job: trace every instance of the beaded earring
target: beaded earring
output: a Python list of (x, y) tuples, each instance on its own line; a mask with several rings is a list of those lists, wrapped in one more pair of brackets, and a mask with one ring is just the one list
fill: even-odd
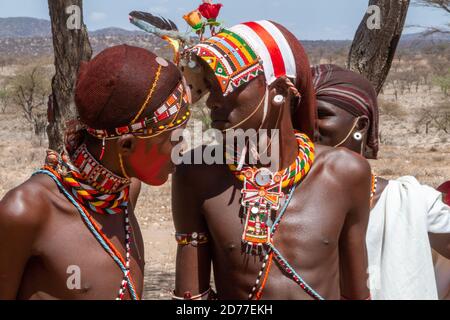
[(105, 153), (105, 144), (106, 140), (105, 142), (106, 138), (104, 137), (103, 136), (102, 142), (102, 146), (101, 153), (99, 158), (100, 162), (103, 158)]

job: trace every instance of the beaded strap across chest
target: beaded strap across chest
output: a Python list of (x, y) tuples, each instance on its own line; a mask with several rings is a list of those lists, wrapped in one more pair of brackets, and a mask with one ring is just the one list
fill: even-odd
[(103, 248), (112, 258), (120, 268), (123, 274), (123, 279), (121, 283), (117, 300), (123, 300), (127, 287), (128, 289), (133, 300), (139, 300), (131, 274), (130, 270), (131, 250), (131, 227), (129, 223), (128, 210), (125, 210), (126, 252), (126, 261), (116, 248), (101, 230), (101, 229), (92, 218), (88, 212), (66, 189), (62, 183), (58, 174), (49, 168), (35, 172), (33, 175), (43, 174), (49, 176), (57, 185), (60, 190), (68, 200), (70, 202), (74, 205), (88, 228)]
[[(102, 247), (120, 268), (123, 274), (123, 278), (121, 282), (117, 300), (122, 300), (128, 288), (132, 300), (139, 300), (131, 274), (130, 266), (131, 258), (131, 236), (132, 232), (128, 212), (129, 181), (116, 176), (101, 165), (87, 152), (86, 148), (83, 144), (74, 155), (74, 162), (78, 168), (73, 165), (65, 154), (60, 155), (54, 151), (48, 150), (45, 165), (41, 170), (37, 171), (33, 175), (43, 174), (51, 178), (56, 184), (61, 192), (67, 199), (76, 208), (85, 224)], [(102, 232), (101, 228), (92, 217), (89, 211), (100, 214), (124, 214), (125, 244), (125, 259), (106, 235)]]
[[(324, 300), (321, 296), (309, 286), (288, 262), (274, 244), (274, 235), (292, 198), (297, 185), (305, 178), (312, 166), (315, 154), (315, 146), (308, 136), (297, 132), (296, 137), (299, 152), (294, 162), (289, 168), (273, 174), (267, 168), (260, 168), (244, 167), (239, 171), (236, 166), (231, 165), (230, 169), (239, 180), (243, 181), (244, 185), (242, 190), (241, 205), (243, 209), (245, 220), (242, 242), (247, 254), (264, 256), (262, 267), (248, 297), (250, 299), (261, 299), (264, 288), (267, 282), (273, 259), (286, 276), (287, 276), (302, 288), (308, 295), (317, 300)], [(282, 207), (275, 220), (271, 223), (271, 213), (277, 211)], [(283, 189), (291, 189), (287, 197)], [(285, 199), (283, 206), (281, 204), (281, 199)]]
[(254, 286), (253, 286), (248, 298), (251, 300), (255, 299), (259, 301), (262, 297), (263, 291), (267, 282), (273, 259), (274, 259), (281, 271), (298, 285), (311, 297), (315, 300), (323, 300), (325, 299), (305, 282), (304, 280), (295, 270), (283, 256), (279, 250), (275, 246), (273, 242), (274, 236), (278, 228), (295, 191), (296, 186), (293, 186), (281, 210), (270, 231), (272, 241), (268, 244), (267, 253), (265, 257), (260, 271)]

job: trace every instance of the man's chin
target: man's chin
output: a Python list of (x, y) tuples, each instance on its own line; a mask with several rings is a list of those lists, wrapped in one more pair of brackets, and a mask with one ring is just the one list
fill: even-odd
[(168, 175), (163, 178), (153, 178), (146, 181), (141, 181), (148, 185), (157, 187), (160, 186), (164, 185), (168, 180)]
[(169, 161), (161, 168), (156, 172), (152, 173), (154, 174), (149, 175), (141, 180), (144, 183), (151, 186), (160, 186), (164, 184), (169, 180), (169, 176), (174, 173), (176, 169), (175, 165), (171, 162)]
[(142, 180), (142, 182), (148, 185), (153, 186), (159, 186), (163, 185), (168, 181), (169, 177), (170, 174), (173, 173), (172, 167), (168, 168), (166, 168), (168, 169), (163, 171), (165, 172), (158, 172), (160, 173), (156, 176)]
[(227, 121), (214, 120), (216, 121), (212, 121), (211, 126), (212, 128), (223, 131), (229, 128), (229, 122)]

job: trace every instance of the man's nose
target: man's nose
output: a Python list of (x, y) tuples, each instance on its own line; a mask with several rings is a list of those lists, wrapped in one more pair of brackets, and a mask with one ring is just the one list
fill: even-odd
[(215, 96), (211, 95), (210, 95), (207, 100), (206, 103), (207, 107), (212, 111), (221, 108), (222, 104), (222, 99), (219, 98)]

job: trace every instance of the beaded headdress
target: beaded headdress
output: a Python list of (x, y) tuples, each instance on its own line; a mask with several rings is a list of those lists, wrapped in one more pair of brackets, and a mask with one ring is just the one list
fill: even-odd
[(295, 80), (297, 75), (296, 65), (294, 55), (288, 41), (276, 25), (269, 21), (263, 20), (264, 21), (249, 22), (243, 23), (223, 30), (214, 36), (196, 45), (189, 51), (207, 63), (214, 72), (225, 96), (261, 74), (265, 75), (267, 85), (271, 84), (280, 77), (285, 76)]

